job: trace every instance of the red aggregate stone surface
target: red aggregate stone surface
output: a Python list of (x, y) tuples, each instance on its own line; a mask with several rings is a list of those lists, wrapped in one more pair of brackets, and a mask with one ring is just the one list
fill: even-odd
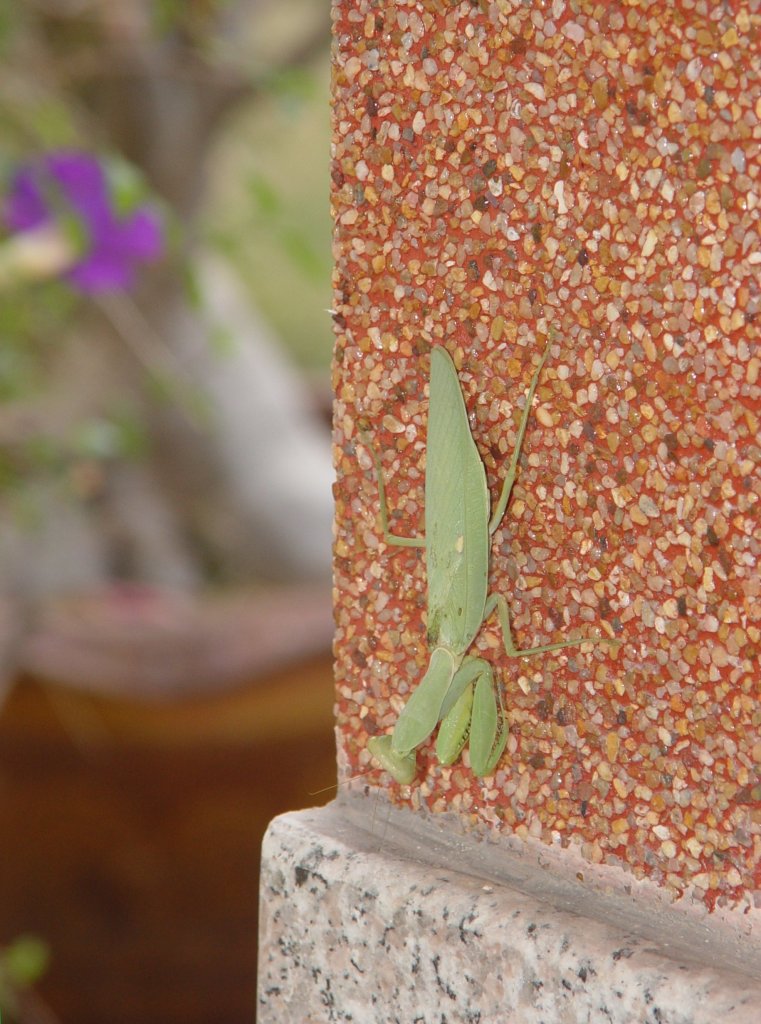
[[(761, 891), (761, 707), (758, 663), (761, 623), (759, 503), (759, 150), (761, 111), (758, 4), (751, 2), (574, 2), (337, 0), (335, 18), (332, 194), (335, 216), (335, 377), (337, 702), (343, 779), (362, 772), (400, 804), (459, 812), (465, 821), (573, 847), (592, 863), (618, 865), (678, 896), (688, 892), (710, 906), (753, 906)], [(395, 533), (422, 532), (429, 350), (444, 344), (455, 361), (494, 500), (512, 449), (525, 389), (549, 337), (553, 345), (538, 388), (513, 497), (492, 545), (489, 589), (506, 594), (519, 647), (583, 635), (619, 637), (620, 649), (591, 646), (520, 660), (505, 658), (496, 621), (487, 621), (473, 648), (494, 664), (508, 713), (510, 736), (494, 777), (475, 780), (465, 761), (443, 768), (425, 744), (414, 784), (401, 788), (371, 764), (366, 738), (389, 731), (427, 664), (425, 553), (384, 544), (371, 460), (357, 433), (364, 426), (381, 454)]]

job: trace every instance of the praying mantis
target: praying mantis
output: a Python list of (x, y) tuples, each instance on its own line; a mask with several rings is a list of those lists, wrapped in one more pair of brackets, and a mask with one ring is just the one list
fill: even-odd
[(486, 620), (496, 611), (506, 653), (512, 657), (527, 657), (587, 643), (619, 643), (607, 637), (573, 638), (519, 650), (514, 644), (505, 595), (487, 592), (491, 539), (505, 513), (512, 490), (535, 391), (549, 351), (549, 342), (529, 385), (513, 452), (497, 503), (491, 515), (485, 468), (470, 430), (466, 407), (453, 361), (444, 347), (433, 346), (431, 357), (426, 455), (424, 537), (402, 537), (391, 532), (382, 467), (378, 454), (368, 442), (376, 472), (383, 537), (389, 545), (425, 548), (427, 573), (427, 638), (431, 653), (428, 668), (399, 715), (392, 734), (371, 737), (367, 746), (376, 762), (401, 784), (411, 784), (416, 772), (416, 750), (439, 727), (436, 745), (437, 759), (446, 766), (455, 762), (468, 743), (471, 769), (477, 777), (493, 775), (507, 740), (506, 714), (501, 695), (495, 684), (492, 667), (485, 659), (467, 654)]

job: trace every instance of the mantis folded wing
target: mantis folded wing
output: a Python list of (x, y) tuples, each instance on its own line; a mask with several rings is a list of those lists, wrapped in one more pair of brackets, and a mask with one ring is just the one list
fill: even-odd
[(477, 777), (492, 774), (504, 749), (507, 732), (502, 696), (496, 697), (492, 668), (483, 659), (466, 656), (485, 620), (496, 610), (508, 656), (526, 657), (584, 643), (618, 643), (607, 638), (577, 638), (519, 650), (514, 646), (505, 596), (487, 593), (491, 537), (503, 518), (513, 486), (532, 401), (547, 354), (547, 348), (529, 386), (514, 449), (498, 501), (491, 518), (485, 470), (469, 428), (467, 412), (453, 361), (443, 347), (432, 348), (427, 437), (424, 537), (401, 537), (391, 533), (380, 459), (371, 446), (378, 483), (383, 534), (387, 544), (425, 547), (428, 585), (428, 640), (431, 653), (428, 669), (401, 712), (391, 736), (372, 737), (367, 745), (378, 763), (400, 783), (411, 782), (415, 771), (415, 751), (440, 724), (436, 752), (441, 764), (453, 764), (468, 742), (472, 770)]

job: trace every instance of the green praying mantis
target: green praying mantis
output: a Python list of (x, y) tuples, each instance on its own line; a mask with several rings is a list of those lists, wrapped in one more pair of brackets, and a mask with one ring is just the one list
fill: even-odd
[(503, 518), (512, 491), (534, 394), (549, 351), (549, 343), (530, 382), (517, 433), (516, 443), (498, 501), (491, 515), (485, 469), (471, 433), (465, 404), (453, 360), (442, 346), (433, 347), (431, 354), (425, 485), (425, 536), (405, 537), (391, 533), (382, 468), (377, 452), (368, 444), (376, 470), (383, 536), (389, 545), (425, 548), (427, 572), (427, 638), (431, 653), (427, 671), (403, 708), (391, 734), (372, 737), (367, 745), (375, 761), (402, 785), (413, 781), (416, 771), (416, 750), (439, 727), (436, 745), (437, 759), (446, 766), (455, 762), (468, 743), (471, 771), (479, 777), (492, 775), (505, 748), (507, 733), (505, 709), (489, 662), (467, 653), (485, 622), (496, 610), (506, 653), (513, 657), (527, 657), (587, 643), (619, 643), (606, 637), (568, 639), (519, 650), (513, 640), (507, 603), (503, 594), (487, 593), (491, 538)]

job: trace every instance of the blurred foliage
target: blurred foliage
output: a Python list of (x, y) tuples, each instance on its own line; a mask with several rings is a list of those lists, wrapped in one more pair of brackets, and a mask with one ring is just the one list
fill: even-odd
[(40, 940), (34, 936), (20, 936), (10, 945), (0, 950), (0, 992), (6, 991), (4, 983), (10, 986), (21, 987), (33, 984), (41, 977), (47, 968), (49, 957), (47, 946)]
[[(26, 935), (19, 937), (9, 945), (0, 949), (0, 1019), (4, 1023), (19, 1022), (32, 1017), (24, 1011), (28, 1005), (28, 991), (39, 979), (47, 969), (49, 957), (47, 946), (35, 936)], [(52, 1016), (46, 1012), (42, 1015), (35, 1014), (37, 1019), (53, 1020)], [(41, 1009), (38, 1003), (37, 1009)]]
[(213, 241), (235, 261), (259, 306), (297, 360), (306, 367), (326, 369), (329, 363), (333, 340), (332, 324), (326, 311), (331, 305), (331, 226), (328, 193), (329, 115), (327, 59), (317, 65), (273, 77), (258, 104), (240, 110), (220, 143), (211, 171), (211, 197), (206, 219)]
[[(20, 4), (15, 0), (0, 0), (0, 181), (7, 181), (15, 165), (31, 155), (61, 147), (102, 149), (103, 129), (75, 86), (95, 61), (102, 60), (101, 20), (124, 18), (124, 31), (133, 31), (147, 11), (146, 59), (157, 57), (151, 47), (178, 42), (211, 63), (245, 74), (253, 85), (251, 102), (239, 104), (209, 153), (209, 190), (200, 212), (200, 234), (234, 260), (254, 299), (294, 357), (304, 366), (326, 370), (333, 342), (330, 320), (330, 232), (327, 177), (329, 139), (327, 47), (303, 61), (278, 62), (296, 28), (328, 17), (328, 4), (305, 0), (251, 4), (252, 15), (223, 39), (214, 32), (221, 18), (241, 16), (233, 0), (160, 0), (146, 4), (136, 0), (113, 9), (91, 0), (72, 5), (61, 0)], [(44, 282), (4, 292), (0, 308), (0, 486), (7, 494), (23, 487), (23, 479), (37, 467), (67, 487), (78, 462), (139, 457), (146, 440), (128, 408), (78, 424), (69, 436), (48, 437), (33, 419), (13, 417), (14, 405), (39, 399), (55, 347), (76, 322), (87, 302), (59, 282)], [(112, 163), (119, 195), (132, 202), (138, 179), (129, 163)], [(146, 369), (154, 395), (177, 397), (179, 385), (168, 377), (163, 367)], [(222, 353), (230, 342), (222, 330), (212, 341)], [(189, 299), (193, 301), (193, 265), (185, 270)], [(173, 231), (179, 249), (184, 245), (182, 232)]]
[(0, 309), (0, 402), (5, 403), (34, 393), (40, 383), (46, 352), (55, 344), (59, 333), (72, 316), (78, 302), (77, 297), (60, 283), (54, 281), (20, 287), (9, 293), (3, 294)]
[[(323, 52), (307, 55), (306, 62), (278, 62), (296, 29), (329, 19), (329, 0), (289, 0), (251, 4), (252, 14), (241, 31), (221, 41), (215, 34), (215, 22), (237, 6), (233, 0), (153, 0), (145, 6), (157, 43), (172, 35), (201, 53), (205, 59), (246, 74), (255, 88), (251, 102), (240, 105), (215, 143), (208, 160), (210, 190), (200, 218), (209, 238), (235, 259), (261, 309), (300, 363), (327, 368), (332, 346), (330, 322), (321, 312), (330, 306), (330, 224), (328, 200), (328, 164), (329, 142), (327, 36)], [(103, 17), (102, 5), (91, 0), (72, 5), (61, 0), (20, 4), (15, 0), (0, 0), (0, 138), (0, 180), (6, 179), (14, 164), (30, 154), (57, 147), (100, 148), (103, 132), (70, 84), (78, 81), (95, 58), (102, 41), (96, 29), (97, 19)], [(34, 305), (47, 306), (54, 292), (45, 291)], [(124, 188), (130, 190), (129, 165), (124, 164)], [(131, 29), (129, 15), (123, 14), (126, 30)], [(33, 334), (45, 335), (44, 322)], [(128, 2), (124, 10), (144, 6)], [(297, 289), (301, 301), (292, 302)], [(28, 306), (28, 295), (18, 300)]]

